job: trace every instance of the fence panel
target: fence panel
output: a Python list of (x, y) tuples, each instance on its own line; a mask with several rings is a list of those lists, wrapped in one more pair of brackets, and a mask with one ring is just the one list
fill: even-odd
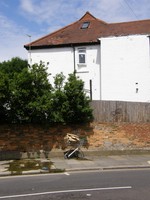
[(108, 101), (94, 100), (91, 102), (91, 106), (93, 109), (93, 113), (95, 121), (104, 122), (150, 122), (150, 103), (134, 102), (115, 101)]

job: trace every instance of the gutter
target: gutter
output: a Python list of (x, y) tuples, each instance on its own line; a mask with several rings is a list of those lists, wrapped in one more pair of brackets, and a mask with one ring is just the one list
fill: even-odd
[[(73, 43), (63, 44), (51, 45), (53, 44), (49, 45), (44, 45), (34, 46), (33, 42), (31, 45), (32, 46), (32, 50), (39, 49), (47, 49), (52, 48), (67, 47), (71, 47), (75, 46), (73, 47), (77, 46), (90, 45), (96, 45), (99, 43), (97, 42), (84, 42), (86, 43), (82, 42), (84, 43)], [(24, 45), (24, 47), (26, 50), (30, 50), (29, 49), (30, 44), (26, 44), (28, 45)]]

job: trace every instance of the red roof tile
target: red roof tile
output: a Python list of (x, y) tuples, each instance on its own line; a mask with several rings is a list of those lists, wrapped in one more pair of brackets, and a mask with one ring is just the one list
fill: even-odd
[[(81, 44), (93, 44), (98, 43), (98, 38), (104, 37), (115, 36), (127, 35), (140, 34), (150, 34), (150, 20), (145, 20), (129, 22), (115, 23), (109, 23), (109, 24), (103, 21), (96, 18), (88, 12), (86, 12), (86, 14), (79, 20), (59, 30), (45, 36), (24, 46), (28, 50), (30, 45), (31, 48), (47, 48), (57, 46), (65, 46)], [(85, 29), (82, 29), (82, 24), (85, 22), (90, 22), (89, 27)]]

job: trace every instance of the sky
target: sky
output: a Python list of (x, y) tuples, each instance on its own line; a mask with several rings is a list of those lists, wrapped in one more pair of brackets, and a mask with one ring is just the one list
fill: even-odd
[(150, 19), (150, 0), (0, 0), (0, 62), (9, 60), (14, 57), (19, 57), (23, 59), (27, 59), (27, 52), (23, 46), (28, 43), (55, 31), (78, 20), (88, 11), (97, 18), (107, 22), (108, 23), (112, 23)]

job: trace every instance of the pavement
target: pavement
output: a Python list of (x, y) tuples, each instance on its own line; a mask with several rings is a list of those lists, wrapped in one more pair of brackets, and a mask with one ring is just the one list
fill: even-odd
[(124, 155), (120, 156), (114, 155), (116, 156), (106, 156), (96, 157), (98, 156), (88, 157), (88, 158), (84, 160), (70, 159), (65, 159), (65, 160), (58, 158), (51, 158), (52, 162), (54, 162), (54, 166), (59, 169), (65, 169), (65, 171), (71, 171), (90, 170), (101, 170), (118, 169), (122, 169), (141, 168), (150, 168), (150, 156), (146, 155), (141, 155), (143, 156), (137, 155)]
[[(56, 155), (54, 153), (53, 155), (50, 159), (53, 163), (52, 169), (68, 172), (74, 171), (93, 170), (107, 170), (122, 169), (149, 168), (150, 170), (150, 154), (148, 153), (142, 153), (119, 155), (102, 155), (96, 152), (88, 153), (87, 152), (84, 158), (85, 159), (72, 159), (74, 158), (69, 159), (65, 159), (63, 155), (63, 152), (60, 153)], [(10, 174), (12, 173), (6, 170), (8, 166), (8, 162), (10, 161), (0, 161), (0, 176), (12, 175)], [(33, 170), (22, 173), (23, 174), (33, 174), (46, 173), (46, 171), (36, 170)]]

